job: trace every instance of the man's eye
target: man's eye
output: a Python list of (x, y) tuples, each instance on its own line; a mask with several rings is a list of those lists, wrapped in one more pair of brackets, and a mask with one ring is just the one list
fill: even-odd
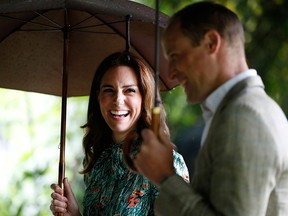
[(169, 57), (169, 58), (171, 61), (175, 61), (176, 60), (178, 56), (175, 54), (171, 54)]

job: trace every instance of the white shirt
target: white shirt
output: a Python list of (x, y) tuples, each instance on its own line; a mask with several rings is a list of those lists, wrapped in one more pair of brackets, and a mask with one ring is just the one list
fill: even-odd
[(204, 119), (205, 125), (202, 136), (201, 141), (201, 146), (203, 146), (203, 144), (207, 136), (213, 117), (220, 103), (231, 88), (244, 79), (251, 76), (257, 76), (257, 72), (253, 68), (248, 70), (240, 73), (220, 86), (207, 97), (203, 103), (201, 103), (201, 107), (203, 114), (202, 114)]

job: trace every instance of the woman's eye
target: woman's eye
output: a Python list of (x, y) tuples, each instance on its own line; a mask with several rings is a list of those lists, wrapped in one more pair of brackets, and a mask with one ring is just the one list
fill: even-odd
[(135, 93), (136, 91), (137, 90), (133, 88), (129, 88), (125, 91), (128, 93)]
[(107, 93), (113, 93), (113, 89), (107, 88), (102, 90), (104, 91), (102, 92)]

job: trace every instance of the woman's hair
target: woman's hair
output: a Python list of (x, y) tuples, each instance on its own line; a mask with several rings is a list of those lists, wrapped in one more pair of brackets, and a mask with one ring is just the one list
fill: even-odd
[(243, 27), (238, 17), (235, 13), (223, 6), (219, 4), (211, 2), (205, 1), (203, 2), (199, 2), (188, 6), (181, 10), (176, 13), (171, 17), (170, 22), (166, 30), (168, 34), (170, 28), (174, 26), (175, 24), (179, 24), (183, 34), (190, 38), (193, 45), (198, 46), (206, 33), (210, 30), (215, 30), (232, 45), (236, 42), (240, 40), (244, 45), (244, 32)]
[[(112, 135), (112, 131), (105, 121), (101, 113), (98, 97), (101, 81), (104, 75), (109, 69), (120, 66), (128, 66), (135, 72), (137, 79), (140, 92), (142, 99), (141, 115), (137, 123), (137, 128), (139, 129), (151, 127), (151, 110), (154, 104), (155, 94), (155, 85), (154, 74), (150, 68), (145, 64), (143, 60), (132, 53), (128, 52), (117, 52), (110, 55), (103, 60), (96, 71), (93, 80), (90, 92), (87, 117), (87, 123), (81, 127), (86, 130), (83, 140), (83, 147), (85, 155), (84, 167), (81, 173), (83, 174), (91, 171), (96, 161), (104, 150), (113, 143)], [(166, 124), (166, 114), (162, 104), (160, 103), (161, 114), (160, 115), (160, 125), (162, 130), (170, 137), (169, 130)], [(159, 99), (159, 91), (157, 89)]]

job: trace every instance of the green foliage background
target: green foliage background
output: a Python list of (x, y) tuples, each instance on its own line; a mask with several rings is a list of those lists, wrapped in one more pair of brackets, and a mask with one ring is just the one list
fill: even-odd
[[(50, 200), (50, 183), (57, 182), (58, 168), (60, 121), (61, 98), (41, 94), (22, 92), (12, 90), (0, 89), (0, 167), (2, 171), (0, 181), (0, 216), (20, 215), (39, 215), (43, 216), (51, 215), (49, 210)], [(225, 0), (218, 0), (237, 13), (243, 22), (246, 32), (246, 43), (247, 57), (250, 67), (255, 68), (264, 80), (268, 94), (279, 103), (287, 116), (288, 112), (288, 20), (287, 12), (288, 1), (282, 0)], [(66, 159), (66, 174), (74, 190), (76, 196), (80, 204), (83, 193), (82, 177), (78, 172), (81, 168), (83, 155), (81, 145), (83, 132), (79, 127), (85, 123), (88, 97), (68, 98), (67, 123)], [(201, 114), (199, 106), (186, 105), (186, 99), (182, 87), (178, 87), (171, 91), (162, 93), (164, 104), (167, 111), (169, 124), (173, 139), (191, 126), (201, 121)], [(160, 0), (160, 10), (169, 15), (192, 2), (197, 2), (190, 0)], [(137, 0), (154, 8), (155, 0)]]

